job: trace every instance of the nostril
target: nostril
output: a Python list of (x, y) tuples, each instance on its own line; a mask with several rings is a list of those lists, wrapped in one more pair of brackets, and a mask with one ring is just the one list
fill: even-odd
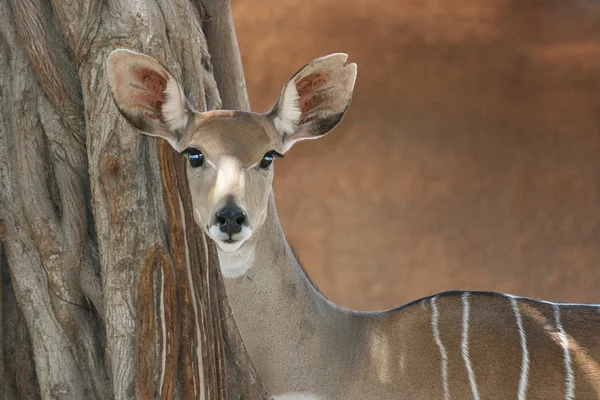
[(247, 221), (247, 216), (245, 212), (240, 208), (236, 206), (228, 206), (230, 207), (225, 207), (215, 214), (215, 219), (218, 224), (221, 231), (230, 235), (235, 234), (241, 232), (243, 224)]

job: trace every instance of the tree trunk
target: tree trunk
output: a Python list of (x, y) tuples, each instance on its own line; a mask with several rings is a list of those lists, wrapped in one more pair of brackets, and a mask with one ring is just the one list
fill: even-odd
[(182, 83), (188, 99), (199, 111), (223, 106), (247, 109), (248, 105), (228, 1), (174, 0), (131, 1), (127, 0), (0, 0), (0, 260), (1, 264), (0, 287), (0, 393), (7, 399), (35, 398), (74, 399), (190, 399), (265, 398), (263, 387), (250, 363), (234, 323), (219, 275), (214, 247), (194, 224), (183, 159), (164, 142), (142, 136), (121, 117), (108, 90), (104, 61), (114, 48), (131, 48), (159, 59)]

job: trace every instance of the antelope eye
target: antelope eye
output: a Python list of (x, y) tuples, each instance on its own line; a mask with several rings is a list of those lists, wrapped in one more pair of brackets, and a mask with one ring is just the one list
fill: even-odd
[(264, 169), (268, 169), (269, 167), (273, 162), (273, 154), (269, 153), (268, 153), (264, 155), (260, 163), (260, 167)]
[(197, 168), (203, 165), (204, 160), (204, 156), (203, 155), (198, 149), (192, 148), (188, 148), (186, 151), (188, 159), (189, 159), (190, 165), (193, 168)]

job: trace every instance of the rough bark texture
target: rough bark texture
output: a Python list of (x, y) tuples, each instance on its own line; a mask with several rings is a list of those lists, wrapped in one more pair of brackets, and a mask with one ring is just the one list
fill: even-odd
[[(158, 58), (182, 83), (191, 104), (199, 110), (220, 108), (221, 100), (212, 68), (237, 80), (220, 80), (221, 95), (230, 105), (248, 107), (229, 6), (227, 1), (155, 0), (144, 1), (0, 0), (0, 231), (0, 351), (0, 393), (5, 399), (38, 398), (71, 399), (217, 399), (232, 398), (262, 398), (265, 394), (246, 355), (237, 331), (223, 334), (221, 317), (227, 327), (235, 329), (217, 272), (215, 251), (193, 221), (183, 158), (163, 142), (142, 136), (121, 117), (109, 92), (104, 68), (107, 57), (114, 48), (131, 48)], [(212, 61), (209, 49), (220, 55)], [(227, 364), (232, 370), (233, 379), (228, 379)], [(209, 47), (204, 32), (211, 32)]]

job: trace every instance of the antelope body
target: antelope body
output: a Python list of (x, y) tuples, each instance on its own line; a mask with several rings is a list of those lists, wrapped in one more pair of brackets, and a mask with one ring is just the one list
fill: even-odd
[(310, 61), (287, 82), (274, 108), (267, 114), (232, 111), (197, 112), (190, 108), (177, 81), (156, 59), (124, 49), (113, 51), (107, 61), (108, 79), (115, 102), (123, 115), (137, 128), (149, 135), (161, 137), (189, 158), (188, 173), (196, 222), (217, 245), (220, 265), (233, 313), (249, 355), (271, 396), (280, 399), (600, 399), (600, 306), (550, 303), (490, 292), (446, 292), (425, 298), (393, 310), (370, 313), (343, 309), (324, 298), (308, 280), (287, 242), (278, 219), (272, 194), (273, 158), (281, 157), (296, 141), (320, 137), (338, 125), (352, 98), (357, 65), (345, 63), (347, 55), (336, 54)]

